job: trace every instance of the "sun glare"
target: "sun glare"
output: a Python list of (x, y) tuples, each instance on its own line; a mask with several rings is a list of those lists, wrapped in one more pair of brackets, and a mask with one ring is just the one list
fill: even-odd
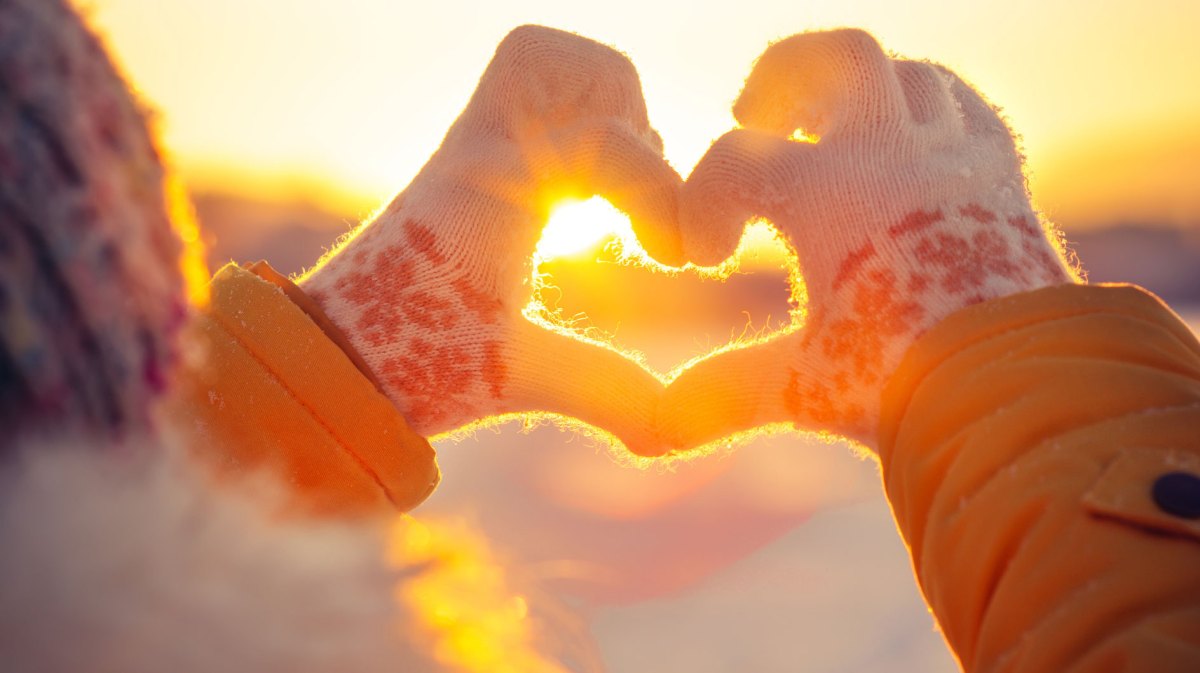
[(820, 136), (805, 129), (797, 127), (789, 137), (790, 141), (802, 143), (813, 144), (820, 142)]
[(209, 283), (211, 276), (206, 259), (207, 248), (202, 238), (200, 226), (185, 187), (179, 179), (172, 175), (168, 175), (165, 180), (164, 189), (171, 225), (180, 240), (182, 247), (178, 264), (183, 278), (188, 299), (193, 307), (205, 307), (209, 300)]
[(634, 238), (629, 218), (600, 196), (581, 201), (573, 200), (564, 202), (554, 209), (544, 229), (536, 250), (537, 257), (544, 260), (582, 255), (593, 251), (607, 240), (614, 238), (630, 241)]
[(531, 617), (525, 598), (515, 592), (504, 567), (480, 533), (464, 523), (444, 520), (419, 522), (409, 517), (399, 517), (395, 523), (388, 558), (393, 566), (411, 573), (397, 589), (396, 597), (417, 617), (415, 643), (444, 665), (459, 673), (567, 673), (556, 662), (542, 656), (537, 649), (539, 626)]

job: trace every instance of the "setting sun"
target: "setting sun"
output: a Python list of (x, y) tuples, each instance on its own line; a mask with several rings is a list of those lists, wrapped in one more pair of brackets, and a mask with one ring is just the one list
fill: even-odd
[(581, 255), (593, 251), (607, 240), (614, 238), (624, 241), (634, 241), (634, 236), (629, 218), (601, 197), (594, 197), (584, 201), (566, 201), (555, 208), (544, 229), (535, 254), (539, 259), (544, 260)]

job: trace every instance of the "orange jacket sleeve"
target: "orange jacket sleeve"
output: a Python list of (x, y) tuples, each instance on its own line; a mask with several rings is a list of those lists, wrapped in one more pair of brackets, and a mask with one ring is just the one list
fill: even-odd
[(1064, 286), (988, 302), (954, 314), (912, 347), (885, 391), (880, 448), (884, 484), (924, 594), (961, 665), (968, 672), (1074, 673), (1099, 672), (1195, 673), (1200, 670), (1200, 470), (1200, 345), (1187, 327), (1155, 297), (1133, 287)]
[(286, 292), (282, 285), (231, 264), (219, 271), (212, 281), (210, 302), (193, 323), (185, 340), (186, 354), (168, 412), (187, 444), (217, 465), (219, 473), (243, 474), (262, 467), (282, 476), (300, 509), (310, 513), (343, 515), (409, 509), (427, 498), (439, 480), (432, 447), (414, 431), (340, 346)]

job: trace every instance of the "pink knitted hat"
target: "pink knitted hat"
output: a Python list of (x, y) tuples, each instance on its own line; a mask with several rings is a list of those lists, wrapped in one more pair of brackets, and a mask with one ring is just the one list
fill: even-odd
[(0, 0), (0, 448), (25, 431), (81, 431), (113, 437), (147, 426), (151, 401), (163, 388), (173, 354), (174, 335), (187, 313), (179, 267), (180, 243), (171, 226), (164, 189), (164, 170), (144, 116), (104, 49), (65, 0)]

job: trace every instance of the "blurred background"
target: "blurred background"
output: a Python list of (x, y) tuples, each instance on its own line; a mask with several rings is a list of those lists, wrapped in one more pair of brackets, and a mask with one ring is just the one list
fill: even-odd
[[(947, 64), (1000, 105), (1024, 144), (1036, 203), (1066, 234), (1092, 281), (1132, 281), (1155, 291), (1196, 325), (1200, 308), (1200, 4), (1186, 0), (1012, 0), (965, 3), (946, 0), (670, 2), (527, 0), (417, 3), (361, 0), (76, 0), (111, 46), (135, 88), (156, 113), (159, 131), (194, 199), (214, 269), (230, 260), (266, 259), (284, 273), (300, 272), (342, 234), (395, 194), (415, 174), (467, 100), (498, 41), (517, 24), (540, 23), (581, 33), (626, 51), (640, 71), (652, 121), (664, 138), (667, 158), (685, 176), (714, 138), (734, 125), (729, 109), (755, 57), (773, 40), (806, 30), (847, 25), (867, 27), (890, 51)], [(790, 435), (761, 438), (739, 450), (668, 468), (633, 469), (591, 441), (554, 428), (527, 429), (512, 423), (465, 440), (438, 442), (445, 483), (417, 516), (463, 519), (485, 532), (519, 575), (585, 619), (609, 669), (617, 673), (649, 671), (956, 671), (915, 588), (905, 551), (894, 530), (873, 463), (857, 459), (844, 447)], [(770, 249), (750, 250), (741, 272), (726, 283), (657, 276), (612, 263), (612, 256), (589, 238), (544, 265), (557, 289), (543, 298), (548, 305), (609, 333), (662, 371), (745, 332), (776, 328), (788, 321), (788, 283)]]

